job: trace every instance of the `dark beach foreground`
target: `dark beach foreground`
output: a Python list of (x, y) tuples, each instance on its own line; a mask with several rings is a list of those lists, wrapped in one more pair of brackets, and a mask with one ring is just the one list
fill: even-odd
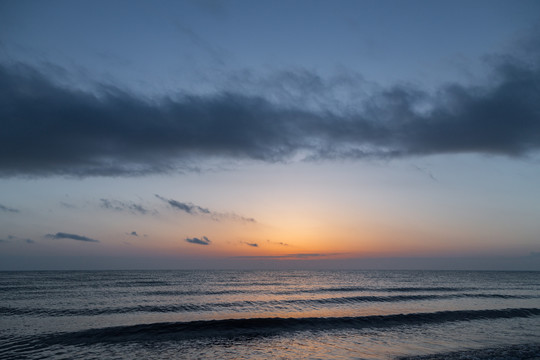
[(414, 356), (400, 357), (396, 360), (512, 360), (540, 360), (540, 343), (536, 344), (526, 344), (510, 346), (489, 348), (477, 350), (452, 352), (428, 355), (420, 356)]

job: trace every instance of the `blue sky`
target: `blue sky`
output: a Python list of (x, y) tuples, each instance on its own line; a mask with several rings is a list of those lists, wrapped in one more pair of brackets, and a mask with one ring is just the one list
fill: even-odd
[(215, 1), (0, 1), (0, 122), (0, 255), (3, 269), (104, 268), (340, 267), (434, 267), (439, 262), (443, 268), (472, 268), (539, 269), (540, 238), (538, 194), (540, 133), (540, 79), (539, 56), (540, 2), (530, 1)]

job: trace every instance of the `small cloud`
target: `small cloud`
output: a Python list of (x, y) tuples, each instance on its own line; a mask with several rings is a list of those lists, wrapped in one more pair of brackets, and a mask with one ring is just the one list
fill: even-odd
[(3, 212), (19, 213), (20, 211), (17, 209), (12, 208), (5, 206), (1, 204), (0, 205), (0, 211)]
[(253, 243), (243, 242), (247, 245), (253, 247), (258, 247), (258, 244), (257, 243)]
[(55, 234), (48, 234), (45, 236), (46, 238), (57, 239), (68, 239), (87, 242), (99, 242), (99, 240), (93, 239), (88, 237), (75, 234), (63, 233), (64, 232), (59, 232)]
[(33, 244), (36, 242), (33, 240), (28, 238), (24, 240), (24, 241), (29, 244)]
[(212, 242), (205, 236), (203, 236), (202, 239), (196, 238), (186, 238), (185, 241), (189, 243), (201, 245), (208, 245)]
[(132, 231), (129, 235), (137, 237), (139, 236), (136, 231)]

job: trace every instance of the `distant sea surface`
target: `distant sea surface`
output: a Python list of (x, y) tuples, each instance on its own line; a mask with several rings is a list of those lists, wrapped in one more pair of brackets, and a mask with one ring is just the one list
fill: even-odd
[(394, 271), (96, 271), (52, 272), (0, 272), (0, 359), (328, 359), (368, 359), (431, 358), (425, 355), (441, 354), (436, 358), (495, 358), (540, 359), (540, 272)]

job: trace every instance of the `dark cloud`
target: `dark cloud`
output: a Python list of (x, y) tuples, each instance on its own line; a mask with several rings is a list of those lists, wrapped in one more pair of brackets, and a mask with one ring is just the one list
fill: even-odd
[(196, 238), (186, 238), (185, 241), (189, 243), (200, 245), (210, 245), (211, 243), (211, 241), (205, 236), (203, 236), (202, 239)]
[(19, 213), (19, 210), (17, 209), (12, 208), (5, 206), (1, 204), (0, 205), (0, 212), (4, 212)]
[(185, 212), (191, 215), (207, 216), (216, 221), (226, 219), (244, 222), (249, 222), (254, 223), (257, 221), (254, 219), (241, 216), (234, 213), (223, 213), (212, 211), (207, 208), (202, 207), (191, 203), (187, 203), (165, 198), (159, 195), (155, 194), (156, 197), (161, 200), (168, 203), (172, 208)]
[(258, 244), (256, 243), (251, 243), (245, 242), (245, 244), (251, 247), (258, 247)]
[(141, 205), (131, 202), (125, 202), (117, 200), (111, 199), (100, 199), (100, 206), (105, 209), (113, 210), (118, 211), (128, 211), (132, 213), (140, 214), (145, 215), (149, 213), (154, 213), (156, 212), (147, 209)]
[(45, 237), (53, 239), (67, 239), (80, 241), (89, 242), (99, 242), (99, 240), (93, 239), (88, 237), (75, 234), (73, 234), (67, 233), (59, 232), (55, 234), (47, 234)]
[[(474, 86), (449, 84), (432, 93), (411, 85), (399, 85), (371, 92), (344, 110), (327, 104), (322, 100), (327, 83), (316, 76), (305, 73), (293, 72), (287, 76), (292, 85), (303, 91), (288, 91), (308, 99), (314, 94), (316, 106), (310, 106), (309, 102), (276, 100), (266, 95), (263, 88), (256, 96), (224, 91), (212, 95), (168, 97), (156, 100), (145, 99), (112, 86), (102, 86), (91, 93), (62, 86), (35, 69), (25, 65), (0, 65), (0, 176), (40, 176), (59, 175), (82, 176), (126, 176), (177, 171), (202, 158), (226, 158), (258, 160), (267, 162), (286, 161), (301, 153), (306, 159), (365, 158), (381, 158), (436, 154), (471, 153), (521, 156), (540, 149), (540, 63), (537, 56), (522, 59), (506, 56), (491, 56), (487, 64), (492, 70), (490, 81)], [(178, 208), (187, 212), (195, 210), (180, 202)]]
[(139, 236), (137, 232), (135, 231), (131, 231), (133, 232), (129, 233), (129, 235), (137, 237)]

